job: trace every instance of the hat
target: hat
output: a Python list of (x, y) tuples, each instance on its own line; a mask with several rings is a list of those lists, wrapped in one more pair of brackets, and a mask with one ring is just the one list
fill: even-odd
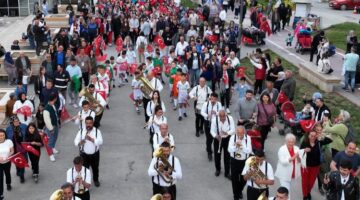
[(313, 94), (312, 99), (316, 100), (317, 99), (321, 99), (322, 98), (322, 94), (320, 92), (316, 92), (314, 93)]

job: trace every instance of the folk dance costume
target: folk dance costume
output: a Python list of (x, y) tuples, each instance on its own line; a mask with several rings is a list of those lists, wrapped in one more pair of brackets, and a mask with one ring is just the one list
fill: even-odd
[(162, 136), (160, 132), (156, 132), (153, 137), (153, 149), (155, 150), (160, 147), (160, 146), (164, 141), (168, 140), (171, 146), (175, 146), (175, 143), (173, 135), (169, 133), (167, 133), (165, 137)]
[[(159, 80), (156, 78), (154, 77), (150, 80), (149, 81), (151, 85), (154, 89), (154, 90), (158, 90), (160, 93), (163, 89), (163, 86)], [(147, 110), (147, 104), (149, 103), (150, 99), (146, 98), (147, 97), (143, 95), (143, 102), (144, 110)], [(145, 116), (145, 122), (148, 122), (150, 115), (147, 115), (146, 111), (144, 114)], [(141, 87), (143, 86), (141, 83)]]
[(124, 79), (127, 83), (128, 81), (128, 79), (126, 71), (127, 71), (128, 66), (126, 54), (121, 53), (123, 54), (121, 55), (116, 59), (116, 63), (115, 67), (116, 71), (115, 76), (115, 84), (120, 87), (123, 83), (123, 81)]
[[(93, 179), (95, 183), (96, 187), (100, 185), (99, 180), (99, 173), (100, 151), (100, 147), (103, 143), (103, 141), (102, 134), (100, 130), (94, 127), (93, 126), (91, 130), (83, 129), (79, 130), (74, 140), (74, 144), (79, 147), (80, 155), (83, 159), (84, 160), (84, 164), (83, 165), (87, 168), (91, 167), (93, 172)], [(81, 141), (85, 141), (85, 142), (82, 146), (80, 143)], [(92, 138), (91, 141), (88, 137)]]
[[(262, 185), (260, 186), (255, 183), (255, 181), (250, 178), (249, 178), (246, 183), (247, 187), (247, 199), (250, 200), (257, 200), (260, 195), (264, 192), (266, 192), (266, 196), (268, 196), (269, 192), (269, 189), (267, 185), (265, 186)], [(259, 166), (259, 170), (261, 170), (266, 177), (266, 180), (270, 180), (274, 181), (274, 173), (271, 164), (264, 160)], [(246, 163), (245, 161), (245, 165), (241, 175), (245, 176), (250, 170), (250, 168), (249, 163)], [(251, 159), (251, 156), (250, 158), (247, 159)]]
[(139, 111), (140, 113), (139, 106), (141, 103), (143, 98), (143, 94), (141, 90), (141, 86), (142, 82), (141, 81), (136, 79), (135, 77), (132, 81), (131, 86), (132, 86), (133, 96), (134, 104), (136, 108), (136, 110), (139, 114)]
[(152, 160), (148, 169), (148, 174), (151, 178), (152, 176), (153, 186), (153, 193), (154, 195), (160, 193), (163, 189), (164, 188), (168, 189), (171, 194), (173, 198), (171, 199), (176, 200), (176, 181), (182, 179), (182, 171), (180, 163), (178, 158), (170, 154), (167, 160), (170, 164), (173, 169), (171, 175), (173, 179), (171, 182), (166, 182), (164, 179), (158, 172), (155, 168), (157, 168), (159, 164), (159, 162), (161, 162), (159, 158), (155, 157)]
[[(104, 109), (107, 104), (107, 103), (104, 99), (99, 93), (95, 92), (92, 93), (90, 92), (92, 95), (99, 103)], [(94, 122), (94, 126), (98, 128), (99, 126), (100, 128), (100, 124), (103, 114), (102, 112), (101, 114), (100, 114), (96, 116), (95, 115)], [(79, 105), (82, 105), (82, 102), (85, 100), (89, 101), (88, 97), (82, 96), (79, 101)]]
[(209, 99), (208, 101), (204, 103), (201, 110), (201, 114), (203, 117), (205, 121), (204, 122), (206, 138), (206, 148), (208, 155), (209, 160), (213, 159), (212, 158), (212, 148), (213, 138), (211, 134), (210, 133), (212, 119), (216, 117), (221, 109), (222, 109), (222, 107), (221, 103), (217, 101), (214, 103), (212, 103)]
[[(241, 174), (245, 165), (246, 160), (252, 152), (252, 148), (251, 137), (249, 136), (245, 133), (242, 137), (236, 134), (231, 136), (229, 140), (228, 149), (227, 149), (230, 155), (231, 176), (233, 193), (234, 197), (235, 200), (242, 199), (243, 197), (242, 193), (243, 189), (246, 184), (246, 182)], [(236, 146), (238, 142), (240, 142), (240, 146)]]
[[(104, 98), (106, 100), (109, 95), (110, 89), (109, 85), (110, 81), (110, 79), (108, 75), (109, 74), (103, 73), (105, 74), (97, 73), (96, 75), (98, 79), (99, 84), (102, 85), (103, 90), (97, 90), (96, 91), (96, 92), (100, 92), (105, 91), (106, 95)], [(99, 86), (99, 89), (102, 87), (100, 86)], [(95, 87), (97, 87), (96, 84)]]
[(32, 122), (32, 112), (34, 111), (34, 107), (31, 101), (26, 99), (25, 101), (21, 100), (22, 99), (16, 101), (13, 107), (13, 114), (17, 114), (16, 115), (21, 123), (27, 125), (31, 122)]
[(198, 138), (199, 134), (200, 133), (204, 133), (204, 128), (203, 130), (204, 124), (204, 118), (201, 114), (201, 110), (203, 106), (203, 104), (207, 101), (209, 96), (212, 92), (210, 88), (208, 86), (204, 85), (205, 86), (197, 85), (191, 90), (189, 94), (190, 98), (195, 99), (196, 99), (194, 103), (195, 115), (195, 121), (196, 135)]
[(84, 166), (83, 165), (80, 171), (77, 171), (75, 167), (68, 169), (67, 174), (67, 182), (72, 184), (74, 188), (74, 200), (76, 196), (77, 197), (82, 200), (90, 200), (90, 193), (88, 188), (84, 188), (85, 191), (82, 195), (79, 191), (80, 187), (80, 185), (77, 181), (76, 183), (76, 179), (81, 177), (81, 179), (85, 182), (89, 184), (91, 184), (91, 173), (89, 169)]
[[(212, 118), (211, 125), (211, 134), (214, 139), (214, 152), (215, 162), (216, 174), (214, 175), (218, 176), (220, 172), (221, 168), (221, 151), (225, 152), (224, 153), (224, 162), (225, 174), (224, 172), (225, 177), (228, 177), (230, 169), (230, 156), (228, 151), (227, 151), (230, 135), (233, 135), (235, 132), (235, 126), (234, 121), (232, 117), (228, 115), (226, 115), (224, 121), (221, 121), (219, 115), (217, 116)], [(221, 142), (216, 138), (220, 136), (221, 138)]]
[(84, 129), (86, 128), (85, 119), (89, 116), (93, 118), (95, 121), (95, 112), (93, 110), (89, 109), (86, 112), (83, 108), (82, 110), (78, 112), (78, 114), (79, 118), (76, 118), (75, 123), (79, 125), (79, 130)]
[(177, 81), (178, 98), (178, 104), (184, 104), (178, 108), (179, 116), (180, 117), (184, 116), (184, 117), (188, 116), (186, 114), (186, 105), (188, 102), (188, 92), (190, 88), (190, 85), (186, 80), (183, 84), (180, 80), (178, 83)]

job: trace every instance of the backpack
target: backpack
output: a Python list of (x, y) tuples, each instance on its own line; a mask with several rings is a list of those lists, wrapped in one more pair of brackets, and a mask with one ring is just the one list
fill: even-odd
[(357, 140), (357, 134), (355, 130), (351, 125), (352, 124), (345, 124), (348, 128), (348, 132), (346, 136), (345, 135), (345, 139), (343, 139), (346, 146), (349, 142), (353, 141), (356, 142)]

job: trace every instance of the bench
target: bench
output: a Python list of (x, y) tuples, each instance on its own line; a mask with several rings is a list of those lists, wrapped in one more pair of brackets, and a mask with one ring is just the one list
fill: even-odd
[(316, 67), (315, 69), (312, 64), (308, 63), (302, 63), (300, 64), (299, 65), (299, 74), (304, 78), (313, 84), (317, 86), (322, 90), (326, 92), (332, 92), (334, 91), (334, 87), (335, 85), (339, 85), (342, 79), (338, 77), (330, 74), (323, 74), (316, 71)]

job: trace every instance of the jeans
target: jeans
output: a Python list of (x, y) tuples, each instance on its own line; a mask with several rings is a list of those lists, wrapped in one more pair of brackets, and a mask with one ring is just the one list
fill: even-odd
[(58, 137), (59, 129), (57, 126), (53, 126), (54, 130), (53, 128), (53, 132), (49, 132), (51, 131), (46, 128), (45, 129), (45, 134), (47, 134), (49, 138), (49, 142), (48, 146), (51, 148), (55, 148), (55, 145)]
[(29, 44), (31, 49), (35, 49), (35, 43), (34, 36), (28, 36)]
[(198, 69), (190, 69), (190, 79), (191, 85), (195, 86), (196, 85), (197, 85), (199, 78), (200, 74), (200, 70)]
[[(350, 86), (352, 90), (353, 89), (355, 88), (355, 79), (356, 71), (345, 71), (344, 80), (345, 86), (343, 86), (347, 89), (350, 81)], [(352, 80), (349, 81), (349, 79), (350, 79)]]

